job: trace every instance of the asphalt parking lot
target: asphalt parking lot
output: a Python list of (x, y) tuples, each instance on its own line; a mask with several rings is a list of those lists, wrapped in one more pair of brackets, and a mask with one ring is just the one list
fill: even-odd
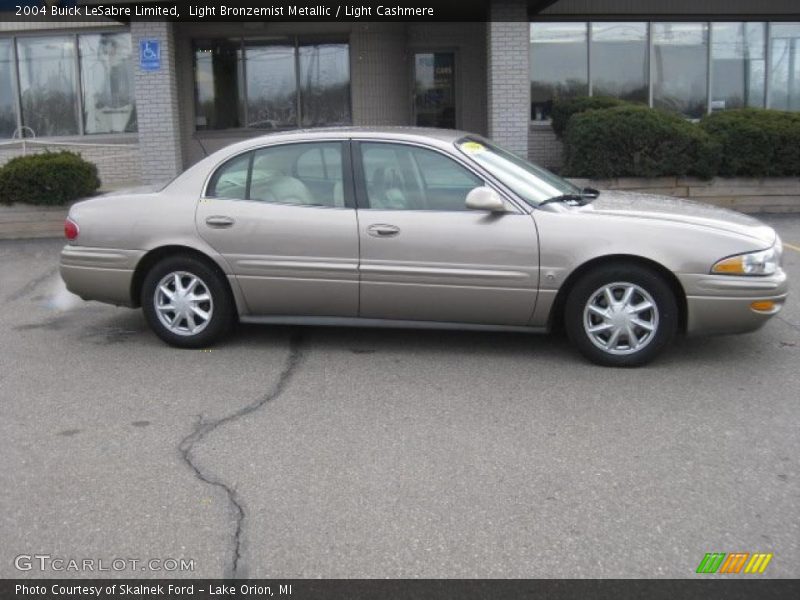
[[(260, 327), (243, 330), (210, 351), (180, 351), (165, 346), (147, 329), (140, 312), (80, 301), (65, 292), (56, 273), (61, 240), (0, 241), (0, 336), (0, 549), (0, 577), (82, 576), (161, 577), (166, 572), (127, 567), (120, 571), (17, 571), (14, 557), (39, 554), (68, 560), (193, 559), (194, 570), (167, 573), (179, 577), (691, 577), (706, 552), (773, 552), (765, 577), (800, 577), (800, 296), (795, 291), (781, 315), (754, 335), (680, 340), (655, 364), (638, 370), (613, 370), (588, 365), (559, 337), (512, 334)], [(800, 282), (800, 217), (769, 218), (787, 244), (784, 263), (794, 282)]]

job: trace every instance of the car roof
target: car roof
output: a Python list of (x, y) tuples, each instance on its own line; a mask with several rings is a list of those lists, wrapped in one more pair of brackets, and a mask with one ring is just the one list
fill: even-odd
[(435, 140), (447, 143), (451, 143), (467, 135), (472, 135), (467, 132), (458, 130), (404, 126), (386, 126), (378, 127), (356, 126), (342, 126), (292, 130), (275, 132), (248, 139), (250, 143), (271, 142), (278, 139), (290, 141), (310, 140), (335, 136), (340, 136), (348, 138), (377, 138)]

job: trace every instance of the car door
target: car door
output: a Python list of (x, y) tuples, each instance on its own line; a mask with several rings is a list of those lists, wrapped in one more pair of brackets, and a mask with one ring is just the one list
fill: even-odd
[(531, 216), (509, 205), (509, 213), (497, 214), (465, 209), (465, 197), (470, 190), (484, 184), (481, 178), (459, 161), (437, 150), (406, 143), (362, 140), (354, 143), (360, 246), (360, 317), (370, 318), (510, 325), (526, 325), (532, 315), (538, 289), (538, 246), (535, 225)]
[(225, 258), (231, 266), (252, 315), (330, 316), (356, 317), (358, 308), (358, 239), (356, 214), (354, 204), (348, 142), (338, 141), (322, 141), (274, 145), (253, 150), (229, 159), (212, 174), (196, 212), (196, 224), (199, 234)]

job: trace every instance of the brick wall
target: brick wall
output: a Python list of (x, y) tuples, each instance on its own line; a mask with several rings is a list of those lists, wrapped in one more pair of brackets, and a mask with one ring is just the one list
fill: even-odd
[(410, 88), (410, 73), (407, 67), (406, 28), (405, 23), (365, 23), (354, 25), (350, 38), (352, 110), (353, 123), (359, 125), (406, 125), (410, 123), (411, 115)]
[(533, 162), (549, 169), (559, 170), (563, 164), (563, 146), (560, 140), (556, 136), (549, 123), (542, 123), (534, 122), (529, 124), (528, 155), (528, 159)]
[(127, 135), (104, 138), (95, 137), (87, 138), (79, 138), (74, 145), (64, 139), (59, 139), (57, 144), (40, 140), (26, 143), (24, 151), (21, 142), (0, 146), (0, 167), (13, 157), (42, 152), (67, 150), (79, 153), (84, 159), (97, 165), (99, 177), (101, 181), (101, 189), (108, 190), (138, 185), (141, 181), (140, 158), (139, 148), (136, 137)]
[[(176, 70), (175, 43), (172, 22), (132, 21), (131, 26), (132, 45), (137, 58), (140, 40), (151, 39), (159, 41), (161, 46), (161, 68), (156, 71), (145, 71), (139, 68), (137, 59), (134, 76), (135, 96), (137, 108), (139, 139), (141, 144), (141, 163), (142, 181), (147, 182), (156, 182), (170, 179), (183, 170), (184, 163), (180, 133), (179, 106)], [(183, 67), (189, 68), (191, 63)]]
[(530, 107), (529, 73), (529, 26), (527, 20), (527, 9), (525, 1), (509, 1), (492, 3), (490, 8), (492, 21), (487, 25), (488, 97), (488, 132), (490, 137), (510, 150), (522, 156), (527, 156), (529, 151), (528, 142), (528, 127)]

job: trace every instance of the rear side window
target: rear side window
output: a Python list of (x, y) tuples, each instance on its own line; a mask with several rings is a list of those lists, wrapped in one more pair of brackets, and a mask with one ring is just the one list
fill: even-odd
[(206, 195), (208, 197), (234, 199), (247, 199), (247, 191), (248, 177), (252, 152), (249, 152), (238, 156), (230, 160), (219, 167), (212, 177), (207, 188)]

